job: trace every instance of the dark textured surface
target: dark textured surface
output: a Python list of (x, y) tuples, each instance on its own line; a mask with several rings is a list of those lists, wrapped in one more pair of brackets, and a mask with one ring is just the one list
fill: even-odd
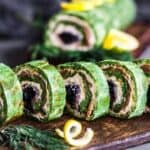
[[(129, 120), (121, 120), (109, 117), (107, 117), (101, 118), (91, 122), (81, 121), (84, 127), (90, 127), (95, 131), (95, 135), (94, 138), (90, 144), (85, 148), (83, 149), (96, 150), (105, 149), (114, 150), (123, 149), (137, 145), (139, 145), (150, 141), (150, 116), (148, 115), (143, 115), (143, 116)], [(60, 120), (55, 120), (49, 123), (45, 124), (41, 123), (37, 123), (36, 121), (31, 121), (28, 117), (28, 121), (26, 118), (19, 119), (10, 124), (25, 124), (32, 125), (35, 127), (45, 130), (52, 130), (56, 128), (57, 127), (63, 127), (65, 121), (71, 117), (65, 116), (58, 119)]]
[[(142, 55), (142, 59), (144, 57), (149, 58), (150, 56), (150, 22), (138, 22), (140, 23), (135, 23), (127, 29), (127, 33), (128, 32), (134, 36), (139, 40), (140, 44), (139, 48), (135, 51), (134, 50), (133, 55), (136, 57), (141, 57)], [(145, 55), (144, 53), (145, 51)]]
[(147, 20), (148, 21), (149, 20), (150, 22), (150, 1), (148, 0), (134, 0), (136, 1), (138, 10), (137, 15), (137, 20), (141, 20), (139, 21), (143, 20), (141, 21), (145, 20), (143, 21)]

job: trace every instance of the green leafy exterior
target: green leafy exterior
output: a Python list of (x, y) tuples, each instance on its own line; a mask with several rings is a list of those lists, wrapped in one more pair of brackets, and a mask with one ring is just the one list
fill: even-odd
[(114, 85), (114, 87), (110, 87), (110, 91), (111, 95), (112, 89), (115, 90), (113, 94), (115, 94), (115, 98), (111, 97), (111, 100), (110, 115), (121, 118), (130, 118), (138, 116), (140, 116), (144, 111), (146, 103), (146, 99), (147, 91), (148, 87), (147, 80), (142, 70), (135, 64), (131, 62), (127, 62), (111, 60), (108, 60), (104, 61), (97, 63), (104, 72), (109, 82), (112, 81)]
[[(101, 6), (89, 11), (78, 11), (80, 12), (74, 11), (62, 11), (55, 15), (49, 22), (46, 28), (46, 29), (43, 42), (42, 42), (38, 45), (33, 46), (31, 52), (31, 58), (32, 60), (37, 59), (41, 59), (46, 58), (44, 59), (52, 60), (56, 64), (58, 60), (62, 61), (59, 63), (62, 63), (72, 61), (94, 61), (108, 59), (129, 60), (127, 61), (131, 60), (131, 54), (128, 52), (117, 53), (114, 50), (106, 51), (102, 48), (102, 44), (105, 38), (108, 33), (112, 28), (119, 29), (123, 29), (125, 28), (134, 20), (136, 12), (136, 8), (134, 2), (134, 0), (116, 0), (116, 2), (111, 4), (107, 3)], [(54, 31), (59, 25), (63, 25), (64, 27), (63, 28), (65, 32), (65, 27), (67, 28), (69, 26), (76, 29), (77, 31), (84, 38), (79, 42), (81, 42), (83, 46), (87, 45), (90, 47), (83, 51), (79, 48), (79, 45), (81, 44), (77, 44), (76, 48), (67, 49), (57, 45), (58, 39), (52, 40), (50, 36), (55, 34)], [(88, 43), (91, 43), (92, 35), (89, 35), (89, 32), (83, 27), (79, 25), (77, 25), (78, 21), (77, 22), (65, 21), (62, 19), (64, 15), (68, 17), (68, 18), (73, 17), (77, 19), (81, 20), (84, 25), (89, 26), (90, 29), (93, 34), (94, 39), (95, 42), (89, 46), (91, 44), (83, 43), (89, 39), (90, 39)], [(70, 38), (67, 35), (66, 36), (66, 38)], [(61, 21), (58, 20), (61, 18)]]
[(148, 86), (149, 86), (147, 94), (147, 103), (145, 111), (146, 113), (150, 113), (150, 58), (148, 58), (146, 59), (137, 60), (134, 62), (138, 64), (136, 65), (140, 65), (139, 66), (144, 72), (148, 80)]
[[(52, 20), (50, 20), (46, 33), (45, 41), (45, 45), (48, 46), (53, 46), (49, 37), (49, 34), (53, 34), (53, 30), (50, 28), (50, 24), (57, 21), (58, 18), (64, 15), (70, 16), (74, 16), (81, 19), (82, 20), (89, 24), (94, 33), (96, 38), (96, 42), (94, 47), (96, 46), (100, 47), (101, 43), (102, 44), (105, 37), (109, 30), (113, 28), (119, 29), (123, 29), (127, 27), (133, 20), (135, 17), (136, 12), (135, 5), (133, 1), (134, 0), (116, 0), (116, 2), (112, 4), (107, 3), (101, 6), (89, 11), (84, 11), (80, 12), (74, 11), (63, 11), (58, 14), (55, 16), (54, 16)], [(67, 22), (66, 25), (70, 24), (73, 26), (77, 26), (71, 22), (72, 23)], [(84, 29), (81, 29), (81, 33), (83, 30)], [(58, 22), (57, 24), (58, 25), (60, 22)], [(63, 23), (63, 21), (61, 22), (62, 23)]]
[(69, 51), (60, 51), (58, 48), (54, 47), (47, 47), (43, 45), (37, 45), (34, 47), (32, 47), (31, 52), (32, 54), (31, 59), (34, 60), (39, 59), (43, 59), (48, 61), (51, 63), (59, 64), (62, 63), (77, 61), (86, 61), (95, 62), (106, 59), (113, 59), (127, 61), (125, 60), (132, 61), (133, 59), (131, 53), (127, 52), (121, 52), (117, 53), (114, 49), (107, 51), (104, 49), (100, 48), (91, 50), (91, 51), (86, 52), (74, 51), (75, 52)]
[(98, 66), (92, 63), (84, 62), (76, 62), (72, 63), (68, 63), (60, 65), (58, 67), (60, 71), (60, 72), (64, 78), (66, 86), (67, 84), (68, 86), (68, 81), (74, 84), (74, 83), (79, 85), (81, 91), (80, 96), (81, 97), (80, 100), (79, 109), (75, 109), (71, 107), (71, 106), (68, 101), (67, 104), (67, 108), (68, 110), (73, 116), (87, 120), (93, 120), (108, 113), (109, 107), (109, 91), (107, 82), (105, 77), (103, 73), (99, 68)]
[(21, 86), (17, 77), (13, 71), (7, 66), (1, 63), (0, 64), (0, 111), (0, 122), (3, 123), (7, 122), (21, 116), (23, 113), (23, 97), (22, 93)]
[[(108, 32), (113, 28), (119, 29), (123, 29), (127, 27), (134, 19), (135, 18), (136, 10), (135, 5), (133, 0), (116, 0), (116, 2), (112, 4), (105, 4), (92, 10), (83, 12), (62, 11), (53, 17), (49, 22), (45, 32), (44, 41), (38, 45), (34, 46), (31, 51), (32, 55), (32, 59), (47, 58), (45, 59), (52, 60), (56, 63), (57, 63), (58, 58), (61, 62), (78, 61), (95, 61), (99, 60), (108, 59), (131, 60), (131, 53), (127, 52), (118, 53), (112, 50), (113, 51), (106, 51), (102, 48), (102, 44)], [(67, 18), (74, 17), (78, 19), (80, 19), (87, 24), (93, 33), (94, 37), (95, 37), (95, 41), (91, 48), (90, 48), (86, 51), (82, 51), (78, 49), (78, 47), (75, 49), (68, 49), (55, 46), (55, 41), (57, 42), (58, 40), (57, 38), (54, 42), (51, 40), (50, 36), (55, 34), (53, 30), (59, 25), (62, 24), (67, 27), (68, 25), (73, 27), (77, 29), (84, 38), (83, 43), (87, 38), (91, 38), (92, 37), (86, 34), (89, 32), (85, 32), (85, 29), (72, 22), (66, 21), (63, 22), (63, 20), (59, 22), (57, 18), (63, 18), (64, 15), (69, 17)], [(55, 23), (54, 29), (51, 26), (51, 25)], [(89, 42), (91, 41), (90, 39)]]
[[(46, 122), (53, 119), (59, 118), (63, 113), (64, 108), (65, 104), (65, 96), (66, 96), (63, 78), (62, 78), (60, 74), (55, 67), (49, 64), (45, 61), (31, 61), (33, 62), (26, 63), (22, 65), (18, 66), (17, 66), (15, 70), (19, 78), (23, 88), (24, 83), (27, 84), (28, 87), (32, 86), (32, 88), (38, 88), (38, 92), (36, 93), (41, 93), (41, 95), (37, 98), (32, 99), (32, 103), (29, 101), (27, 101), (27, 107), (30, 102), (32, 106), (29, 107), (33, 109), (34, 110), (30, 110), (27, 108), (25, 109), (28, 109), (27, 114), (41, 121), (45, 121)], [(31, 95), (30, 94), (29, 91), (27, 94)]]

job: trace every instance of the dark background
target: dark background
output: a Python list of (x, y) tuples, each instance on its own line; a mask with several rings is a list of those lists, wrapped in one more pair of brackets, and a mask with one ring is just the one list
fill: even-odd
[[(59, 5), (59, 4), (61, 0), (0, 0), (0, 62), (3, 62), (9, 65), (13, 66), (19, 63), (26, 61), (29, 57), (27, 49), (33, 43), (38, 42), (42, 36), (42, 35), (44, 28), (40, 25), (45, 23), (52, 15), (60, 10)], [(138, 10), (137, 15), (136, 22), (142, 22), (149, 23), (150, 21), (150, 0), (136, 0)]]

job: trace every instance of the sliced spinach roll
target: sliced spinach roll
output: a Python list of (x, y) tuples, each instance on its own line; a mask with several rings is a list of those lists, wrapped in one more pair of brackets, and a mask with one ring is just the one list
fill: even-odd
[(56, 47), (61, 51), (79, 51), (86, 52), (90, 50), (94, 47), (100, 47), (102, 44), (104, 40), (106, 35), (109, 31), (110, 29), (114, 28), (119, 29), (123, 29), (129, 25), (133, 20), (135, 17), (136, 12), (135, 5), (133, 1), (134, 0), (115, 0), (114, 3), (106, 3), (104, 4), (87, 11), (61, 11), (50, 20), (45, 34), (45, 40), (44, 44), (48, 47)]
[(121, 118), (130, 118), (138, 116), (140, 116), (144, 111), (146, 103), (146, 96), (148, 87), (147, 82), (147, 80), (142, 70), (135, 64), (131, 62), (127, 62), (112, 60), (108, 60), (100, 62), (98, 64), (105, 74), (109, 85), (110, 97), (110, 115)]
[(23, 96), (21, 86), (17, 77), (13, 71), (7, 66), (1, 63), (0, 64), (0, 122), (1, 124), (15, 119), (23, 114)]
[(35, 118), (41, 121), (47, 122), (47, 121), (58, 118), (62, 115), (65, 104), (65, 96), (66, 96), (65, 92), (65, 88), (63, 79), (60, 74), (55, 67), (51, 65), (44, 61), (31, 61), (33, 62), (26, 63), (22, 65), (18, 66), (17, 66), (15, 70), (20, 80), (23, 92), (23, 98), (25, 106), (25, 110), (26, 114)]
[(67, 102), (66, 106), (69, 113), (70, 112), (73, 116), (87, 120), (93, 120), (108, 113), (109, 107), (109, 90), (107, 82), (105, 77), (103, 73), (99, 68), (98, 66), (92, 63), (84, 62), (75, 62), (73, 63), (68, 63), (60, 65), (58, 67), (64, 79), (67, 94), (66, 98)]
[(149, 59), (147, 58), (148, 59), (139, 60), (135, 61), (141, 68), (144, 72), (148, 79), (149, 89), (148, 87), (147, 97), (147, 101), (146, 110), (145, 111), (150, 113), (150, 57)]

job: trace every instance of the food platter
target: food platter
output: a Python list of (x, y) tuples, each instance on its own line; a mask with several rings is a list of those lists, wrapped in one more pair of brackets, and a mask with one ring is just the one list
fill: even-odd
[[(122, 149), (142, 144), (150, 141), (150, 119), (148, 113), (144, 115), (130, 120), (126, 120), (116, 119), (112, 117), (107, 117), (101, 118), (91, 122), (81, 121), (85, 128), (87, 127), (91, 127), (95, 132), (95, 134), (94, 138), (90, 144), (84, 149)], [(11, 122), (8, 124), (15, 124), (13, 125), (23, 124), (32, 125), (40, 129), (47, 130), (51, 130), (56, 128), (57, 127), (62, 127), (65, 121), (71, 118), (71, 116), (66, 116), (66, 115), (61, 118), (51, 122), (47, 123), (40, 123), (31, 119), (24, 117)], [(145, 26), (140, 24), (140, 25), (135, 26), (136, 27), (134, 30), (134, 26), (130, 28), (128, 31), (139, 38), (141, 42), (141, 49), (138, 49), (135, 54), (138, 57), (141, 52), (141, 50), (146, 48), (147, 45), (149, 45), (148, 41), (150, 41), (148, 36), (147, 35), (147, 30), (149, 30), (149, 25), (146, 30)], [(140, 35), (137, 34), (137, 30), (138, 31), (141, 30), (141, 32), (138, 32)], [(14, 66), (15, 65), (20, 62), (15, 62)], [(25, 58), (27, 58), (27, 55), (25, 55)], [(1, 149), (5, 150), (3, 149), (5, 148), (0, 148)], [(16, 55), (16, 59), (18, 58)], [(20, 61), (20, 57), (19, 60)]]
[[(125, 119), (127, 120), (118, 119), (111, 117), (105, 117), (97, 119), (94, 121), (90, 121), (90, 122), (79, 120), (83, 124), (84, 128), (90, 127), (91, 128), (95, 131), (95, 135), (94, 138), (90, 144), (86, 147), (84, 149), (94, 150), (97, 149), (111, 149), (109, 150), (118, 149), (124, 149), (130, 147), (131, 147), (145, 143), (150, 141), (150, 118), (149, 114), (145, 114), (140, 117), (136, 117), (136, 118), (129, 120)], [(28, 44), (21, 41), (15, 40), (17, 41), (12, 41), (2, 42), (0, 49), (1, 49), (0, 54), (0, 59), (5, 63), (11, 66), (15, 66), (18, 64), (25, 62), (29, 60), (27, 48)], [(149, 27), (150, 25), (147, 23), (136, 23), (131, 26), (131, 27), (127, 29), (127, 31), (139, 39), (140, 43), (140, 47), (132, 54), (136, 57), (140, 57), (140, 55), (145, 52), (144, 51), (150, 44), (150, 34)], [(7, 124), (16, 125), (20, 125), (22, 124), (31, 125), (40, 129), (45, 130), (52, 130), (59, 127), (61, 128), (68, 119), (73, 118), (69, 115), (65, 115), (59, 119), (57, 119), (48, 123), (41, 123), (32, 119), (25, 117), (23, 117), (9, 123)], [(6, 149), (2, 147), (1, 147), (0, 149)], [(24, 51), (24, 54), (21, 52)], [(145, 56), (148, 57), (150, 56)]]

